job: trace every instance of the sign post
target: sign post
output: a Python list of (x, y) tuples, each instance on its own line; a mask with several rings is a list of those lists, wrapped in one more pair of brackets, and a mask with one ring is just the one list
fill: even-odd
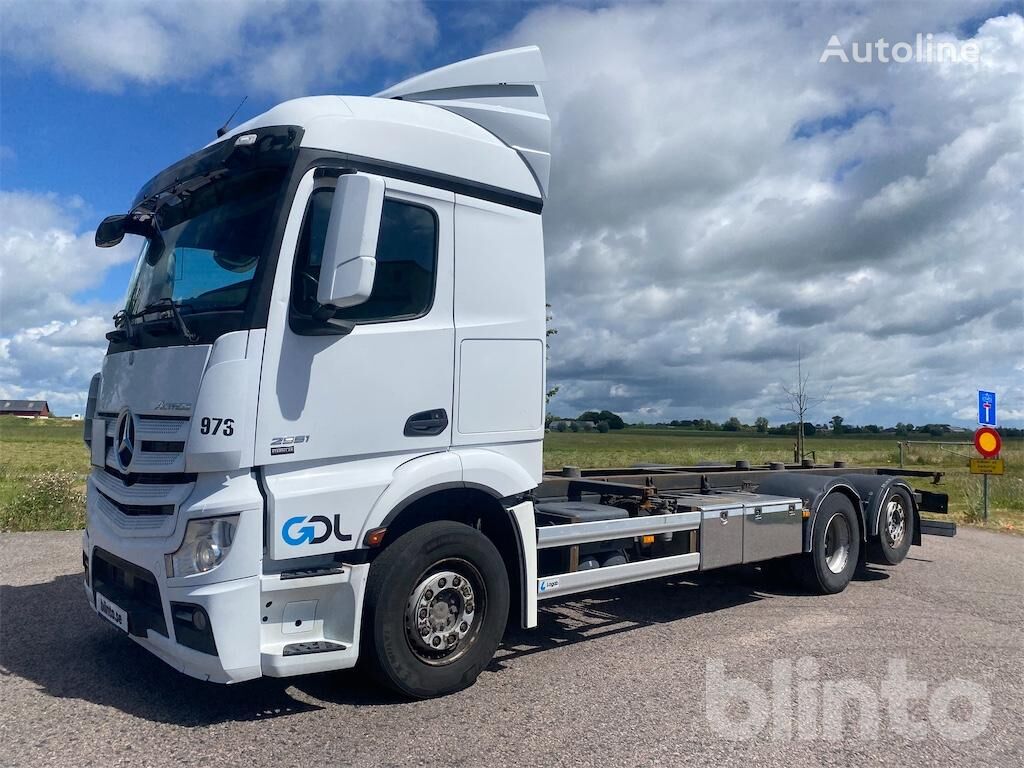
[[(997, 424), (996, 409), (996, 394), (992, 391), (978, 390), (978, 423), (983, 426), (975, 434), (975, 446), (985, 459), (991, 459), (997, 457), (1002, 444), (999, 435), (994, 428)], [(983, 472), (983, 514), (986, 522), (988, 518), (988, 479), (990, 472)], [(972, 464), (972, 473), (975, 471)]]
[[(974, 446), (983, 459), (970, 459), (970, 470), (972, 474), (983, 474), (983, 520), (988, 521), (988, 492), (989, 474), (1003, 474), (1004, 468), (1003, 460), (997, 458), (1001, 450), (1001, 437), (997, 431), (990, 426), (982, 426), (974, 433)], [(994, 393), (979, 392), (979, 421), (983, 414), (983, 395), (991, 395), (990, 411), (993, 421), (995, 417), (995, 402)]]

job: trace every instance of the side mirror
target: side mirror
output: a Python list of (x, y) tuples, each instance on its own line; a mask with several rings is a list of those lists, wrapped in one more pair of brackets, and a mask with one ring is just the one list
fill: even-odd
[(320, 304), (343, 308), (359, 305), (369, 298), (372, 290), (376, 265), (375, 257), (381, 221), (385, 189), (384, 178), (365, 174), (347, 174), (339, 177), (329, 217), (317, 291), (317, 299)]
[(113, 215), (107, 217), (101, 222), (97, 228), (95, 236), (95, 246), (104, 248), (115, 246), (121, 242), (126, 232), (126, 225), (127, 215)]

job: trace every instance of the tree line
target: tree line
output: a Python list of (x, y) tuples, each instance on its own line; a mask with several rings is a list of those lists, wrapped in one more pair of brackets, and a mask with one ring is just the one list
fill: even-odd
[[(551, 415), (547, 416), (547, 426), (556, 431), (593, 431), (606, 432), (630, 427), (643, 428), (674, 428), (693, 431), (720, 432), (747, 432), (772, 435), (796, 436), (800, 428), (799, 422), (789, 422), (772, 426), (767, 417), (762, 416), (755, 419), (753, 424), (748, 424), (734, 416), (722, 422), (701, 418), (649, 423), (627, 423), (619, 415), (607, 410), (588, 410), (573, 419)], [(819, 434), (885, 434), (911, 438), (941, 437), (956, 433), (964, 434), (966, 440), (971, 431), (945, 424), (930, 423), (921, 425), (899, 422), (894, 426), (871, 424), (857, 425), (847, 424), (841, 415), (834, 415), (828, 423), (816, 424), (807, 421), (803, 423), (804, 437)], [(998, 429), (1003, 437), (1024, 437), (1024, 429), (1004, 427)]]

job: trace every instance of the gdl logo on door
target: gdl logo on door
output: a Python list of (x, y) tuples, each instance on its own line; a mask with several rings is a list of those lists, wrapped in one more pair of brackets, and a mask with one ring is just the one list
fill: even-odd
[(339, 541), (347, 542), (352, 540), (352, 535), (341, 532), (340, 514), (335, 514), (332, 520), (323, 515), (315, 515), (308, 517), (308, 522), (306, 516), (298, 516), (290, 518), (285, 522), (282, 528), (282, 537), (287, 544), (295, 546), (306, 544), (320, 544), (329, 540), (332, 536)]

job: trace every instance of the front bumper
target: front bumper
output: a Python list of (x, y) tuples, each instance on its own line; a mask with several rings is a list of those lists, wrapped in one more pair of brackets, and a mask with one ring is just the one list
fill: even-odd
[[(93, 610), (100, 614), (97, 592), (126, 612), (128, 636), (174, 668), (193, 677), (213, 682), (233, 683), (261, 676), (260, 637), (260, 578), (262, 546), (262, 499), (251, 477), (246, 473), (225, 480), (223, 474), (204, 492), (204, 482), (198, 483), (187, 504), (178, 510), (172, 531), (158, 536), (125, 535), (116, 521), (99, 508), (99, 497), (90, 478), (87, 507), (88, 523), (83, 539), (83, 560), (86, 567), (85, 591)], [(240, 519), (231, 550), (221, 565), (207, 573), (175, 578), (166, 576), (165, 555), (179, 548), (189, 519), (238, 513)], [(189, 628), (187, 617), (202, 613), (203, 633)]]
[[(178, 671), (201, 680), (220, 683), (233, 683), (260, 677), (262, 673), (260, 662), (258, 629), (248, 638), (244, 625), (253, 622), (253, 613), (258, 612), (259, 590), (258, 576), (195, 589), (169, 589), (162, 605), (163, 615), (168, 628), (168, 637), (153, 628), (146, 628), (144, 635), (128, 634), (132, 639)], [(174, 625), (171, 621), (170, 605), (171, 601), (201, 606), (209, 618), (216, 643), (217, 656), (189, 648), (177, 642)], [(93, 610), (98, 613), (96, 593), (86, 583), (85, 590)], [(133, 617), (132, 609), (128, 608), (129, 622)]]

